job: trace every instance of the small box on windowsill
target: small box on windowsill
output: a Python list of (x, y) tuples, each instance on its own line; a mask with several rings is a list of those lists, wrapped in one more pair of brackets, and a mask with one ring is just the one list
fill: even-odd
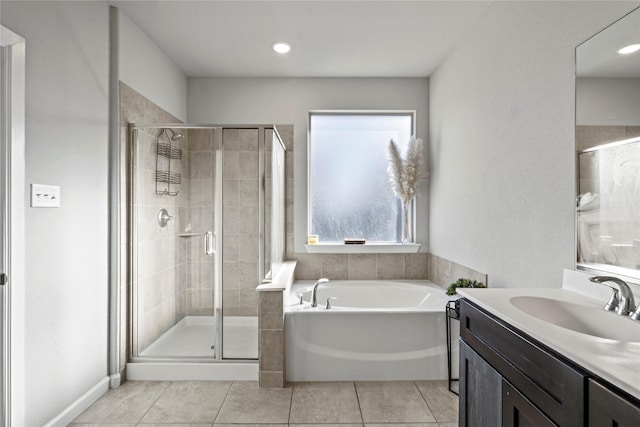
[(366, 242), (367, 241), (363, 238), (345, 238), (344, 240), (344, 244), (349, 245), (364, 245)]

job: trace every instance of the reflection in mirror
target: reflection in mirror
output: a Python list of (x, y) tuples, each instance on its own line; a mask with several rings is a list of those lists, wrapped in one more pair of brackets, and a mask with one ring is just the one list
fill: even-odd
[(578, 263), (585, 265), (604, 264), (634, 270), (640, 270), (640, 137), (629, 140), (595, 147), (581, 152), (578, 156), (580, 174), (578, 204)]
[(640, 44), (640, 9), (636, 9), (576, 48), (576, 149), (578, 154), (577, 241), (577, 263), (579, 268), (610, 272), (640, 280), (640, 51), (627, 54), (618, 53), (621, 49), (634, 44)]

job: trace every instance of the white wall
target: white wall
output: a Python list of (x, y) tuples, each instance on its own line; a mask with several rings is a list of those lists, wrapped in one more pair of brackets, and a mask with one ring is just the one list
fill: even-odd
[(26, 38), (26, 183), (61, 185), (61, 209), (26, 208), (25, 359), (25, 414), (14, 414), (18, 419), (24, 415), (27, 426), (42, 426), (107, 376), (107, 371), (108, 261), (107, 242), (107, 136), (108, 6), (101, 2), (14, 2), (2, 1), (2, 24)]
[[(294, 124), (294, 226), (295, 252), (303, 252), (307, 234), (307, 174), (306, 167), (308, 110), (350, 109), (408, 109), (417, 111), (417, 136), (426, 139), (428, 128), (428, 79), (412, 78), (263, 78), (193, 78), (188, 80), (188, 121), (194, 123), (239, 124), (261, 123)], [(416, 238), (425, 243), (428, 221), (428, 199), (424, 190), (423, 197), (418, 198), (418, 214)]]
[[(128, 16), (120, 12), (118, 17), (119, 25), (119, 50), (120, 80), (128, 85), (162, 108), (181, 120), (186, 122), (186, 105), (187, 81), (185, 75), (178, 67)], [(159, 23), (159, 25), (170, 25), (170, 23)]]
[(576, 125), (621, 126), (640, 126), (640, 78), (578, 78), (576, 82)]
[(430, 236), (431, 252), (488, 274), (490, 287), (560, 287), (563, 267), (574, 268), (575, 127), (574, 49), (580, 43), (638, 5), (638, 2), (495, 2), (468, 35), (432, 76), (430, 90), (431, 187)]

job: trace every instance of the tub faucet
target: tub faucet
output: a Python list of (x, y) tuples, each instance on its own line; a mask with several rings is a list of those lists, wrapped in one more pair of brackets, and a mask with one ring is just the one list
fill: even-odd
[(614, 295), (607, 305), (604, 308), (612, 312), (615, 308), (615, 312), (620, 315), (628, 315), (632, 313), (635, 307), (634, 296), (627, 283), (618, 278), (610, 276), (595, 276), (588, 279), (595, 283), (603, 284), (606, 282), (610, 282), (615, 284), (619, 287), (620, 295), (617, 306), (616, 308), (614, 302), (618, 292), (618, 290), (612, 287), (614, 291)]
[(329, 282), (329, 278), (321, 278), (314, 283), (312, 290), (310, 302), (311, 303), (311, 307), (317, 307), (317, 289), (320, 284)]

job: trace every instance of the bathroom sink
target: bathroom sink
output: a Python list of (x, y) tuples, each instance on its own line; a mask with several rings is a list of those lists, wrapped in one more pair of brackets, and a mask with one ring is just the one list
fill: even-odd
[(591, 307), (574, 303), (541, 297), (529, 296), (516, 296), (509, 299), (512, 305), (523, 312), (551, 324), (580, 333), (602, 338), (627, 342), (640, 342), (640, 322), (632, 320), (630, 318), (606, 311), (601, 308)]

